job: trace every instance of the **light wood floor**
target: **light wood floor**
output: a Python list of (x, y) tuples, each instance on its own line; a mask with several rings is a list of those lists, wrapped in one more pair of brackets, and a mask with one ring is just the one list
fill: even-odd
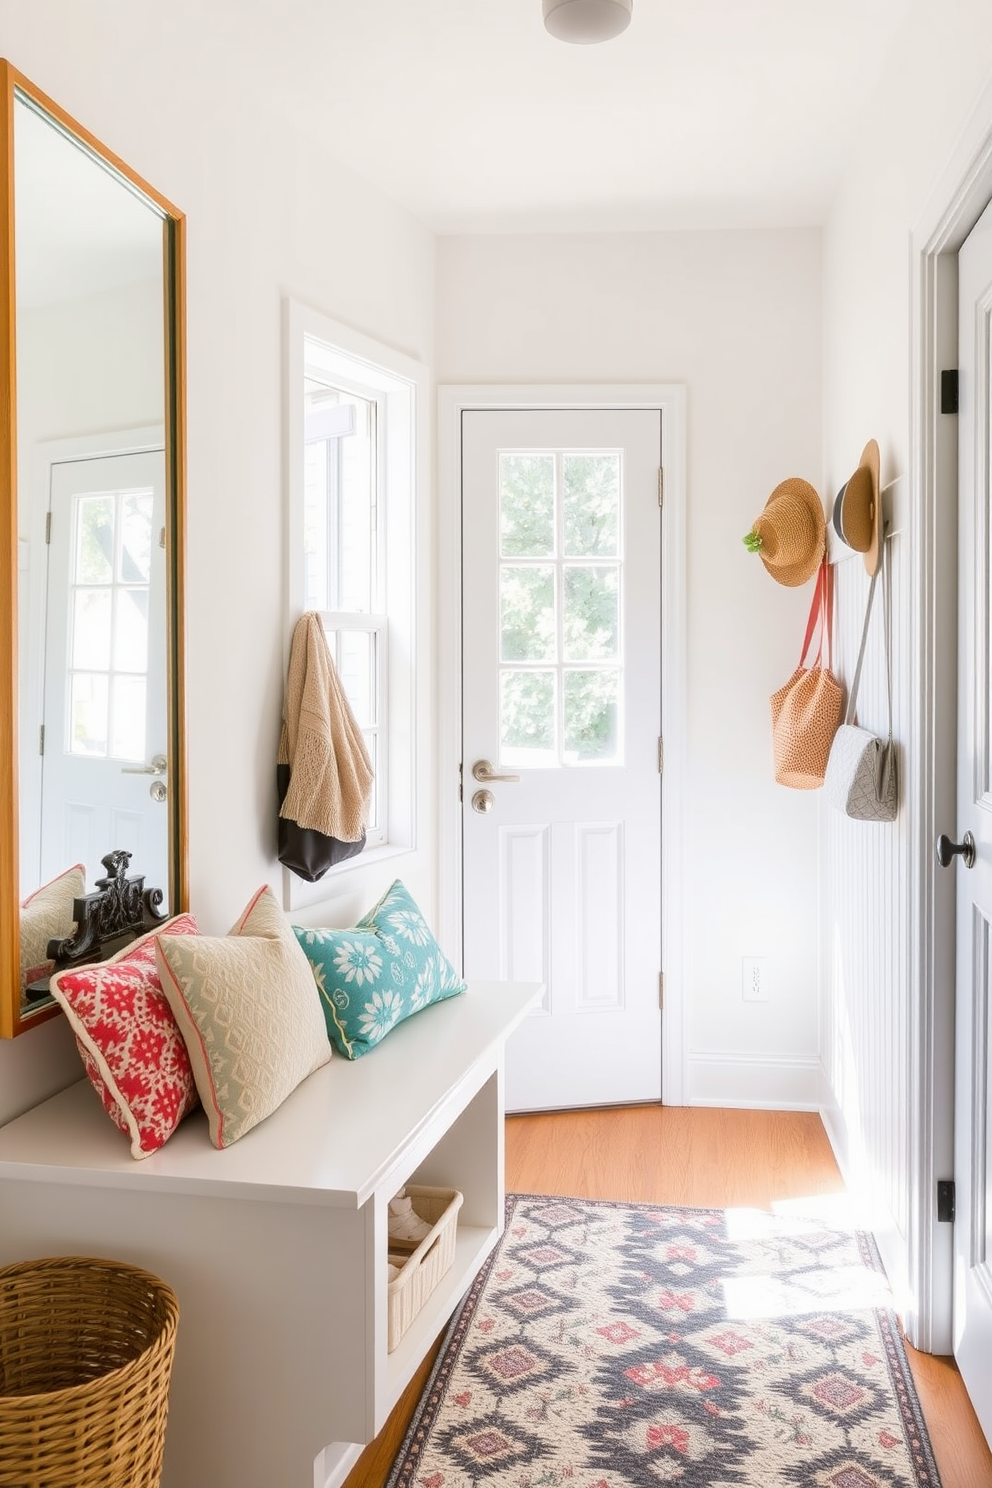
[[(651, 1106), (509, 1117), (506, 1124), (506, 1184), (508, 1191), (555, 1194), (696, 1207), (770, 1207), (788, 1201), (827, 1200), (843, 1194), (843, 1185), (820, 1119), (813, 1114)], [(923, 1355), (908, 1350), (944, 1488), (992, 1488), (992, 1458), (952, 1360)], [(436, 1347), (379, 1436), (367, 1449), (346, 1482), (346, 1488), (382, 1488), (433, 1360)]]

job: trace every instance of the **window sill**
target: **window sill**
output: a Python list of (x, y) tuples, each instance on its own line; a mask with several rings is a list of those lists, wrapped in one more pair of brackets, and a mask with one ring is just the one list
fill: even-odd
[(366, 849), (359, 855), (334, 866), (317, 882), (311, 883), (298, 877), (288, 869), (283, 868), (283, 909), (289, 911), (314, 907), (338, 897), (350, 887), (351, 876), (368, 868), (376, 868), (390, 861), (410, 854), (414, 850), (412, 846), (392, 843), (384, 843)]

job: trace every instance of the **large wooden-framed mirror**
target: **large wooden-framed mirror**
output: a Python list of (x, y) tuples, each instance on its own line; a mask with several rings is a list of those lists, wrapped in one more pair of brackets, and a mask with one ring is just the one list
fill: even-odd
[(0, 59), (0, 741), (0, 1037), (20, 1034), (58, 1012), (43, 988), (47, 940), (73, 934), (72, 898), (93, 891), (108, 852), (126, 850), (147, 888), (162, 890), (162, 908), (172, 914), (187, 907), (184, 687), (184, 215), (7, 62)]

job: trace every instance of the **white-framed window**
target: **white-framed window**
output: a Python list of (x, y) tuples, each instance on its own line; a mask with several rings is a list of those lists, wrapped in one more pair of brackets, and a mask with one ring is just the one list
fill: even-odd
[(286, 425), (288, 433), (288, 578), (287, 657), (293, 626), (306, 610), (320, 613), (338, 672), (372, 760), (375, 777), (365, 852), (331, 870), (318, 885), (308, 885), (285, 870), (285, 897), (289, 909), (327, 897), (326, 878), (350, 871), (377, 856), (414, 848), (414, 758), (416, 505), (423, 451), (422, 423), (426, 413), (426, 369), (419, 363), (291, 300), (286, 306)]

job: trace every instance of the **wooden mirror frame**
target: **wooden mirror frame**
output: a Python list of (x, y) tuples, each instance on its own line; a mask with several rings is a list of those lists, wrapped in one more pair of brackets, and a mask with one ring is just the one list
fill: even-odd
[[(20, 998), (18, 732), (18, 496), (16, 374), (16, 297), (14, 239), (14, 93), (23, 94), (61, 129), (106, 164), (163, 215), (165, 388), (163, 415), (165, 435), (169, 783), (169, 907), (173, 915), (188, 908), (188, 853), (185, 725), (185, 217), (172, 204), (5, 60), (0, 58), (0, 369), (0, 620), (0, 1037), (10, 1038), (39, 1025), (60, 1011), (54, 1002), (24, 1015)], [(108, 852), (121, 845), (107, 842)]]

